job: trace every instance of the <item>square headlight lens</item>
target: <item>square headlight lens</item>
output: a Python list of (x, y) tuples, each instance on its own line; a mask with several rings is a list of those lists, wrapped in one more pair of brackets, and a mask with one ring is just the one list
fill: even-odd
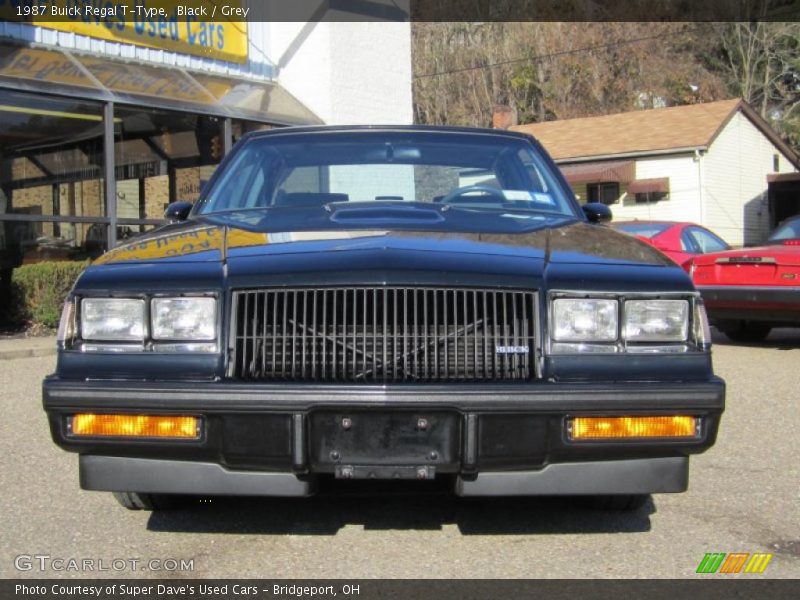
[(626, 340), (632, 342), (675, 342), (687, 340), (688, 328), (689, 302), (685, 300), (673, 300), (653, 299), (651, 300), (630, 300), (625, 303), (625, 321), (624, 326)]
[(84, 298), (81, 302), (81, 308), (80, 321), (82, 338), (88, 340), (125, 341), (144, 341), (145, 301), (140, 299), (99, 298)]
[(205, 297), (183, 297), (181, 298), (156, 298), (152, 300), (152, 337), (156, 340), (214, 340), (216, 336), (216, 299)]
[(552, 325), (553, 337), (554, 341), (583, 342), (609, 342), (617, 339), (618, 325), (618, 302), (613, 299), (555, 299), (553, 303), (553, 321)]

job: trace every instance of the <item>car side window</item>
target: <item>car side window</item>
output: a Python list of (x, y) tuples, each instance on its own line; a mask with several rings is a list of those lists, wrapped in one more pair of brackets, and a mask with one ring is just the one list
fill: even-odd
[(729, 248), (727, 244), (719, 237), (704, 229), (697, 227), (689, 227), (686, 231), (693, 241), (696, 248), (695, 252), (703, 253), (707, 253), (723, 251)]
[(262, 201), (265, 181), (263, 170), (259, 168), (256, 171), (251, 183), (244, 206), (247, 208), (251, 208), (262, 205)]
[(251, 163), (251, 164), (244, 165), (240, 168), (238, 178), (231, 182), (231, 199), (230, 208), (239, 209), (246, 207), (245, 199), (245, 191), (247, 188), (247, 184), (255, 171), (255, 165)]
[(254, 202), (263, 187), (263, 172), (261, 183), (254, 195), (250, 185), (254, 176), (261, 172), (257, 162), (257, 157), (252, 153), (240, 152), (236, 157), (234, 162), (223, 175), (221, 183), (225, 189), (225, 194), (213, 193), (203, 202), (213, 210), (231, 210), (247, 208), (249, 202)]
[(683, 252), (696, 254), (701, 252), (696, 246), (694, 240), (690, 234), (688, 230), (684, 230), (681, 235), (680, 242), (681, 240), (681, 249)]

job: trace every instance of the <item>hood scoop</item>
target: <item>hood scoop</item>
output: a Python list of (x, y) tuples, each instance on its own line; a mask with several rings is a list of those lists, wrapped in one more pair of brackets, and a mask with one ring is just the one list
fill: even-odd
[(421, 208), (415, 205), (407, 206), (392, 204), (375, 203), (375, 206), (352, 207), (335, 207), (326, 204), (326, 210), (333, 213), (330, 218), (332, 222), (340, 224), (369, 224), (373, 225), (388, 224), (427, 224), (440, 223), (445, 220), (441, 212), (445, 208), (439, 209)]

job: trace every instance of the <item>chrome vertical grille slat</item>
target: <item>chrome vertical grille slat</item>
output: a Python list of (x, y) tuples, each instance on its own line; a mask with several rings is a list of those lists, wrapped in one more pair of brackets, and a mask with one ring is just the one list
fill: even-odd
[(255, 381), (350, 382), (357, 383), (532, 380), (535, 376), (535, 354), (536, 292), (475, 288), (359, 287), (341, 288), (277, 288), (234, 291), (232, 299), (230, 373), (233, 378)]

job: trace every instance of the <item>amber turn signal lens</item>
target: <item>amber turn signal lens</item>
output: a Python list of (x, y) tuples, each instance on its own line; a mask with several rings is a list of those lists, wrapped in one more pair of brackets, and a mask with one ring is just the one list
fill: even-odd
[(658, 438), (697, 437), (697, 418), (690, 416), (650, 416), (646, 417), (576, 417), (570, 421), (570, 438), (575, 440), (638, 438)]
[(190, 416), (161, 416), (139, 415), (109, 414), (75, 414), (71, 422), (71, 434), (78, 436), (139, 437), (158, 438), (199, 438), (198, 418)]

